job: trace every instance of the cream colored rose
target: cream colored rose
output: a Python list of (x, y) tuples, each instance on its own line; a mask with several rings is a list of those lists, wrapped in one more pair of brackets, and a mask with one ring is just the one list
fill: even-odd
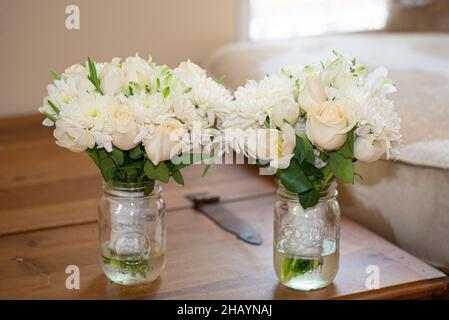
[(290, 164), (290, 160), (293, 158), (294, 154), (293, 154), (296, 143), (296, 136), (294, 128), (288, 123), (284, 123), (281, 127), (281, 135), (282, 141), (280, 145), (280, 151), (277, 158), (273, 159), (270, 163), (271, 167), (280, 169), (284, 169), (288, 168)]
[(345, 142), (347, 137), (346, 133), (354, 127), (356, 120), (351, 111), (338, 101), (325, 101), (307, 113), (306, 132), (307, 136), (313, 144), (326, 150), (334, 150), (340, 148)]
[(274, 106), (270, 113), (270, 118), (277, 127), (280, 128), (284, 125), (284, 120), (293, 125), (297, 122), (299, 115), (299, 108), (297, 103), (292, 99), (282, 99), (279, 103)]
[(82, 152), (89, 148), (93, 148), (95, 145), (95, 140), (93, 136), (87, 129), (80, 127), (74, 126), (62, 120), (58, 120), (56, 123), (56, 127), (53, 134), (56, 139), (56, 144), (60, 146), (68, 149), (73, 152)]
[(151, 79), (152, 73), (151, 67), (148, 62), (138, 56), (133, 57), (128, 57), (122, 65), (123, 79), (126, 87), (130, 82), (134, 82), (144, 86), (149, 84)]
[(174, 119), (169, 119), (162, 124), (157, 126), (149, 138), (144, 139), (143, 143), (146, 153), (155, 166), (161, 161), (169, 160), (181, 151), (183, 147), (182, 137), (184, 132), (183, 124), (179, 121)]
[(299, 105), (304, 111), (308, 112), (326, 100), (326, 96), (325, 87), (323, 82), (321, 78), (318, 74), (310, 74), (304, 79), (305, 83), (303, 87), (299, 92), (298, 101)]
[(254, 159), (257, 159), (265, 161), (269, 161), (276, 158), (278, 156), (281, 136), (280, 131), (276, 129), (265, 129), (260, 128), (256, 129), (249, 129), (243, 138), (240, 142), (242, 147), (248, 155)]
[(206, 71), (196, 64), (191, 62), (189, 59), (188, 61), (184, 61), (180, 63), (176, 69), (174, 70), (174, 74), (183, 80), (185, 80), (192, 77), (206, 77)]
[(112, 63), (109, 63), (104, 66), (101, 72), (101, 88), (104, 94), (113, 96), (116, 95), (124, 84), (122, 70), (118, 66), (118, 60), (114, 59)]
[(373, 135), (369, 135), (365, 136), (361, 136), (356, 138), (354, 142), (354, 157), (358, 160), (364, 162), (370, 163), (376, 161), (382, 157), (386, 150), (386, 146), (382, 141), (378, 140), (377, 141)]
[(123, 105), (118, 103), (111, 106), (111, 124), (113, 132), (112, 135), (112, 143), (118, 148), (125, 151), (134, 148), (137, 144), (133, 142), (138, 133), (138, 127), (136, 123), (131, 109), (128, 105)]
[(281, 131), (276, 129), (249, 129), (246, 133), (244, 137), (240, 139), (241, 148), (252, 158), (265, 161), (270, 161), (270, 165), (275, 168), (287, 168), (293, 155), (293, 151), (295, 146), (295, 133), (293, 127), (287, 123), (283, 123)]

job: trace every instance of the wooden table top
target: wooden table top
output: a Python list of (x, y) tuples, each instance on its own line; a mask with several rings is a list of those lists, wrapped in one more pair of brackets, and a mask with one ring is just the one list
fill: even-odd
[[(272, 223), (275, 185), (271, 177), (259, 176), (256, 169), (243, 166), (220, 165), (213, 167), (205, 178), (200, 179), (202, 167), (195, 165), (183, 171), (186, 183), (185, 189), (169, 182), (164, 188), (163, 195), (167, 204), (167, 240), (168, 244), (166, 268), (159, 279), (152, 284), (134, 287), (123, 287), (110, 283), (102, 273), (99, 261), (97, 206), (101, 191), (101, 179), (96, 167), (85, 154), (75, 154), (56, 146), (50, 129), (41, 126), (39, 116), (0, 119), (0, 237), (0, 299), (124, 299), (136, 298), (155, 299), (331, 299), (427, 298), (447, 292), (448, 278), (442, 273), (348, 219), (344, 218), (342, 224), (340, 270), (333, 284), (325, 289), (304, 293), (285, 288), (277, 281), (272, 265)], [(225, 232), (200, 213), (192, 209), (185, 194), (206, 191), (218, 192), (229, 209), (252, 224), (264, 238), (263, 246), (252, 246)], [(67, 265), (77, 265), (80, 269), (80, 290), (68, 290), (65, 286)], [(380, 271), (380, 289), (368, 290), (365, 285), (368, 276), (367, 267), (371, 265), (378, 266)]]

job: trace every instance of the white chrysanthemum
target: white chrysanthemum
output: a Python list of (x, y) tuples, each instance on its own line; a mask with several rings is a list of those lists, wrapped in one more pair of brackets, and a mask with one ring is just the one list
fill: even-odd
[(287, 77), (275, 75), (269, 75), (259, 82), (253, 81), (248, 81), (246, 85), (239, 87), (235, 93), (235, 98), (231, 110), (232, 114), (223, 124), (224, 127), (232, 127), (237, 125), (243, 128), (251, 126), (262, 126), (267, 118), (270, 114), (272, 109), (283, 100), (295, 101), (293, 96), (294, 84)]
[(158, 92), (151, 94), (147, 94), (144, 90), (140, 94), (127, 97), (122, 95), (120, 98), (123, 103), (130, 105), (133, 111), (134, 116), (138, 124), (159, 124), (164, 122), (167, 118), (175, 116), (171, 106), (171, 101), (168, 99), (164, 99), (163, 94)]
[[(55, 105), (59, 109), (65, 109), (63, 108), (81, 97), (89, 94), (89, 90), (93, 91), (94, 87), (89, 80), (83, 78), (77, 73), (75, 77), (73, 72), (69, 75), (65, 75), (61, 80), (56, 80), (51, 84), (47, 86), (48, 96), (44, 98), (43, 105), (38, 109), (41, 113), (45, 113), (58, 118), (57, 112), (51, 107), (49, 101)], [(42, 124), (49, 126), (53, 125), (53, 122), (46, 118)], [(84, 79), (89, 82), (85, 84)]]
[(199, 78), (190, 83), (192, 90), (186, 94), (186, 98), (195, 106), (196, 111), (200, 117), (208, 120), (208, 126), (210, 127), (214, 125), (217, 117), (223, 118), (229, 111), (229, 106), (232, 101), (232, 96), (229, 91), (212, 79), (210, 78)]
[(98, 94), (82, 97), (61, 109), (61, 112), (59, 116), (67, 122), (87, 129), (92, 129), (96, 131), (102, 131), (106, 132), (110, 131), (109, 125), (110, 113), (108, 108), (113, 102), (113, 98), (106, 96), (102, 96)]
[(359, 137), (372, 137), (374, 141), (381, 144), (385, 149), (385, 153), (387, 158), (394, 158), (397, 156), (398, 152), (397, 148), (399, 147), (401, 142), (400, 125), (401, 120), (399, 116), (395, 111), (393, 106), (393, 102), (376, 96), (370, 97), (362, 108), (360, 116), (360, 120), (356, 130), (356, 135)]
[(75, 64), (66, 69), (61, 75), (62, 80), (66, 81), (69, 85), (73, 86), (77, 89), (79, 93), (90, 93), (95, 91), (95, 88), (91, 82), (88, 78), (89, 72), (85, 65)]
[(179, 88), (183, 92), (178, 94), (175, 110), (180, 119), (184, 119), (191, 126), (194, 121), (200, 121), (202, 126), (206, 128), (214, 126), (218, 120), (219, 123), (226, 115), (229, 111), (229, 107), (232, 100), (232, 95), (225, 87), (206, 75), (206, 71), (197, 65), (189, 61), (184, 61), (172, 73), (179, 81), (181, 85)]

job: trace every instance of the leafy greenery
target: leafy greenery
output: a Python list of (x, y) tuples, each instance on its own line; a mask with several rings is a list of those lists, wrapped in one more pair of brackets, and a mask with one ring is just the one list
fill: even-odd
[(47, 100), (48, 103), (55, 113), (59, 114), (60, 110), (51, 100)]
[(110, 265), (117, 269), (120, 273), (127, 274), (131, 274), (132, 277), (136, 277), (138, 275), (142, 277), (142, 278), (146, 278), (147, 274), (149, 270), (148, 260), (144, 259), (128, 260), (122, 260), (110, 258), (102, 256), (103, 263)]
[(351, 130), (347, 135), (347, 139), (344, 145), (337, 150), (329, 152), (323, 150), (317, 149), (320, 153), (319, 158), (323, 166), (317, 167), (314, 151), (314, 147), (303, 132), (296, 136), (296, 144), (293, 157), (288, 168), (277, 171), (276, 178), (284, 187), (288, 191), (292, 193), (297, 193), (299, 201), (304, 208), (312, 207), (318, 203), (321, 193), (327, 190), (334, 179), (338, 179), (347, 183), (353, 183), (354, 179), (354, 164), (352, 159), (354, 146), (354, 134)]
[(55, 80), (60, 80), (62, 79), (60, 75), (55, 71), (54, 70), (50, 70), (51, 73)]
[(310, 190), (313, 186), (312, 184), (300, 167), (295, 158), (290, 164), (288, 168), (282, 172), (280, 176), (280, 180), (282, 184), (288, 191), (299, 194)]
[(58, 121), (56, 120), (58, 119), (54, 116), (44, 111), (42, 113), (49, 119), (54, 122)]
[(336, 178), (346, 183), (354, 183), (354, 164), (351, 159), (345, 158), (336, 152), (330, 154), (329, 159), (329, 167), (332, 172)]
[(148, 196), (153, 190), (156, 179), (157, 180), (167, 184), (171, 176), (177, 184), (184, 185), (184, 179), (181, 173), (181, 169), (201, 160), (201, 154), (183, 154), (172, 160), (163, 161), (155, 165), (147, 156), (142, 145), (140, 145), (130, 150), (124, 151), (114, 146), (112, 147), (112, 151), (108, 152), (104, 149), (99, 149), (95, 148), (85, 150), (88, 155), (100, 170), (105, 181), (113, 183), (136, 183), (145, 187), (144, 194)]
[(95, 64), (91, 58), (89, 56), (88, 58), (88, 63), (89, 73), (88, 78), (94, 86), (99, 93), (103, 95), (103, 93), (100, 86), (100, 80), (97, 74)]
[(163, 181), (161, 182), (167, 183), (169, 180), (170, 176), (170, 172), (168, 166), (163, 162), (159, 162), (157, 166), (155, 166), (151, 160), (147, 160), (145, 163), (144, 167), (144, 171), (146, 175), (149, 179)]
[(284, 255), (281, 261), (281, 281), (287, 282), (296, 277), (303, 275), (308, 272), (312, 272), (314, 270), (318, 268), (322, 265), (322, 261), (318, 260), (302, 259), (291, 257)]

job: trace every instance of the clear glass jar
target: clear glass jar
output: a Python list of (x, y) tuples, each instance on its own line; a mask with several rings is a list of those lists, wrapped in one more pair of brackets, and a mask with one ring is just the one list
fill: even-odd
[(340, 210), (337, 198), (336, 182), (333, 182), (326, 192), (322, 193), (319, 201), (314, 207), (303, 209), (296, 194), (286, 191), (282, 185), (278, 187), (274, 221), (274, 266), (277, 276), (283, 285), (294, 289), (307, 291), (322, 288), (331, 284), (337, 273), (339, 265)]
[(160, 274), (165, 266), (166, 234), (165, 202), (161, 196), (162, 187), (156, 183), (151, 194), (145, 195), (145, 189), (149, 187), (147, 183), (119, 183), (115, 182), (112, 184), (103, 182), (103, 195), (99, 204), (99, 223), (101, 254), (101, 264), (104, 273), (112, 282), (123, 285), (129, 285), (147, 283), (155, 280)]

